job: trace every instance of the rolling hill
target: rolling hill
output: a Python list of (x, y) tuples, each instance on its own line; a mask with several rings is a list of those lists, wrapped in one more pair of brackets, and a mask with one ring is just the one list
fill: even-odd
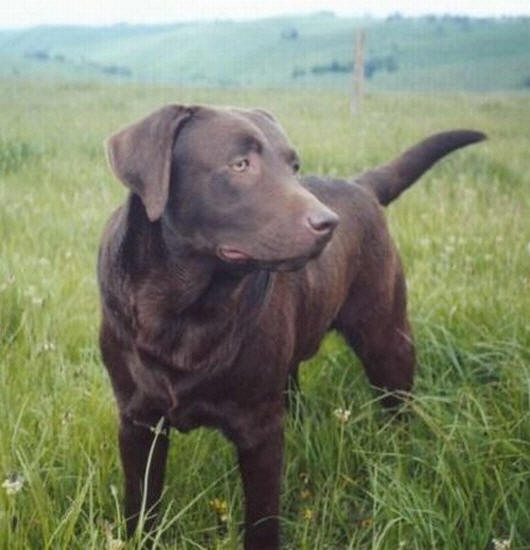
[(367, 38), (365, 69), (369, 90), (414, 90), (419, 91), (452, 90), (492, 91), (499, 90), (530, 90), (530, 17), (479, 19), (457, 16), (406, 18), (397, 15), (383, 19), (351, 19), (324, 12), (306, 16), (279, 17), (245, 22), (223, 21), (193, 22), (146, 26), (122, 24), (104, 27), (43, 26), (19, 30), (0, 31), (0, 77), (11, 77), (86, 80), (91, 79), (175, 83), (194, 86), (227, 86), (276, 87), (295, 86), (330, 87), (347, 85), (352, 75), (354, 34), (360, 29), (365, 29)]

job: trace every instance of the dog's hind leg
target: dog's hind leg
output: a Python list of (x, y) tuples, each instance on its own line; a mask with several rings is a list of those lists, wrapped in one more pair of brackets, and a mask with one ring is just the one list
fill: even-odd
[(384, 392), (382, 403), (388, 407), (396, 407), (412, 388), (415, 363), (415, 354), (411, 328), (407, 318), (406, 307), (406, 287), (401, 267), (398, 260), (390, 285), (363, 285), (362, 291), (356, 290), (347, 298), (336, 319), (334, 325), (345, 337), (361, 361), (372, 385)]

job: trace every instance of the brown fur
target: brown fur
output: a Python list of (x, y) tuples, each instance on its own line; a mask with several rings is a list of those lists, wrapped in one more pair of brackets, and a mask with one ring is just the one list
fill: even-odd
[(135, 530), (144, 490), (148, 509), (153, 509), (161, 495), (168, 442), (164, 435), (155, 441), (148, 487), (143, 487), (145, 467), (154, 436), (150, 428), (163, 419), (164, 433), (172, 426), (184, 432), (199, 426), (218, 428), (236, 445), (246, 501), (245, 550), (279, 549), (278, 513), (283, 441), (284, 392), (290, 376), (295, 377), (299, 362), (314, 355), (324, 334), (333, 327), (343, 333), (361, 360), (371, 383), (385, 392), (383, 402), (392, 407), (412, 387), (414, 359), (412, 336), (406, 313), (405, 284), (399, 257), (387, 229), (380, 203), (387, 204), (440, 157), (458, 147), (483, 139), (482, 133), (457, 130), (429, 138), (392, 163), (360, 176), (358, 183), (297, 176), (298, 157), (273, 117), (265, 111), (168, 106), (108, 139), (109, 160), (116, 176), (132, 190), (126, 203), (113, 214), (103, 235), (98, 270), (102, 301), (101, 351), (114, 389), (120, 415), (120, 447), (126, 482), (126, 515), (129, 535)]

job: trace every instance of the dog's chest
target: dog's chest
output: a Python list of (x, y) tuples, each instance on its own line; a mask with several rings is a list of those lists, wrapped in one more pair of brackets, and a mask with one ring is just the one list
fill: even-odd
[(309, 280), (303, 284), (292, 275), (286, 274), (271, 280), (266, 293), (259, 280), (252, 281), (235, 295), (218, 291), (184, 314), (174, 315), (171, 300), (165, 297), (165, 293), (151, 293), (137, 302), (136, 332), (132, 341), (136, 358), (130, 371), (137, 389), (129, 407), (131, 415), (154, 409), (168, 419), (173, 426), (182, 431), (205, 425), (219, 428), (226, 432), (237, 431), (234, 425), (259, 403), (267, 402), (271, 395), (282, 395), (289, 370), (294, 362), (313, 354), (329, 325), (334, 302), (324, 300), (315, 293), (316, 283)]
[(248, 369), (248, 358), (244, 358), (244, 369), (237, 359), (233, 364), (224, 366), (212, 373), (193, 372), (183, 373), (151, 362), (147, 364), (136, 355), (129, 363), (136, 389), (124, 407), (126, 415), (137, 424), (154, 427), (162, 416), (173, 427), (182, 432), (186, 432), (202, 426), (219, 429), (232, 440), (251, 445), (253, 440), (281, 408), (281, 403), (272, 402), (268, 397), (272, 391), (280, 396), (284, 382), (282, 372), (274, 362), (253, 371)]

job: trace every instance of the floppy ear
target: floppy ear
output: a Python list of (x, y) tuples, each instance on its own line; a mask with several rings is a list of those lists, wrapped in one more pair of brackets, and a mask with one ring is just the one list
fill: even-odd
[(255, 108), (253, 109), (233, 109), (238, 113), (248, 118), (262, 130), (265, 134), (270, 136), (275, 140), (279, 140), (283, 141), (289, 147), (289, 140), (286, 135), (284, 130), (272, 113), (262, 108)]
[(261, 108), (253, 108), (252, 111), (264, 117), (277, 124), (278, 124), (277, 120), (271, 112), (265, 109)]
[(145, 207), (148, 217), (151, 222), (158, 220), (164, 211), (168, 198), (171, 167), (172, 148), (179, 128), (183, 122), (192, 115), (192, 110), (183, 106), (175, 105), (168, 105), (136, 123), (129, 126), (109, 137), (106, 142), (106, 147), (109, 163), (116, 177), (134, 192), (140, 196)]

